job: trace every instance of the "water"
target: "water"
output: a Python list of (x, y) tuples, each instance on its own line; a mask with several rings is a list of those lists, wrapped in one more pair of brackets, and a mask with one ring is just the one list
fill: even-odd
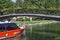
[[(51, 24), (40, 26), (41, 25), (31, 26), (27, 26), (25, 32), (24, 36), (23, 34), (22, 37), (9, 38), (8, 40), (60, 40), (60, 23), (54, 23), (56, 24)], [(31, 27), (33, 28), (30, 28)]]
[(36, 26), (32, 26), (32, 33), (31, 30), (27, 29), (28, 40), (60, 40), (60, 23), (55, 23), (57, 24), (50, 24), (41, 26), (37, 25)]

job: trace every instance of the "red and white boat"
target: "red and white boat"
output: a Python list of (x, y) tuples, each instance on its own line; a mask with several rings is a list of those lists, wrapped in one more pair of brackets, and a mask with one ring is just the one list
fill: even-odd
[(25, 28), (25, 26), (19, 27), (14, 23), (10, 22), (0, 22), (0, 39), (8, 38), (16, 36), (19, 34), (21, 34)]

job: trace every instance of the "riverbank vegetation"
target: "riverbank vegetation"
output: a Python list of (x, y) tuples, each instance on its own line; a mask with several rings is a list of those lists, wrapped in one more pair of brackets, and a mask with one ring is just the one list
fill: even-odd
[(14, 23), (21, 24), (35, 24), (40, 23), (44, 23), (49, 22), (47, 23), (52, 22), (54, 21), (52, 20), (42, 20), (38, 21), (17, 21)]
[(55, 20), (43, 20), (43, 18), (34, 17), (33, 16), (31, 20), (29, 16), (28, 19), (26, 16), (24, 20), (21, 16), (21, 18), (17, 18), (16, 21), (17, 24), (25, 24), (23, 23), (28, 24), (32, 24), (41, 23), (52, 22)]
[(43, 14), (49, 14), (56, 15), (60, 15), (60, 0), (22, 0), (24, 1), (20, 0), (16, 0), (16, 2), (12, 2), (11, 0), (0, 0), (0, 13), (1, 15), (6, 14), (19, 13), (31, 13), (38, 14), (42, 13)]

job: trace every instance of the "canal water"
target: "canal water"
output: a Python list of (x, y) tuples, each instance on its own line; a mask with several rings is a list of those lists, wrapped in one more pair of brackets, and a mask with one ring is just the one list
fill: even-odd
[[(27, 33), (26, 33), (28, 37), (27, 36), (27, 40), (60, 40), (60, 23), (54, 23), (56, 24), (53, 23), (51, 24), (40, 26), (41, 25), (32, 26), (32, 33), (30, 28), (30, 31), (27, 27)], [(30, 27), (31, 27), (31, 26), (30, 25)]]
[(44, 25), (40, 26), (41, 25), (30, 26), (26, 26), (26, 29), (23, 33), (22, 37), (9, 38), (8, 40), (60, 40), (60, 23), (53, 23), (51, 24), (50, 24), (46, 25), (48, 24)]

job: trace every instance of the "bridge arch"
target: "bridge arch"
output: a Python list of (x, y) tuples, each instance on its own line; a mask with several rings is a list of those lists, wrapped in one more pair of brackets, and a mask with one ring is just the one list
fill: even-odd
[(1, 14), (0, 19), (5, 19), (13, 17), (21, 16), (25, 16), (34, 17), (39, 17), (50, 20), (55, 20), (60, 21), (60, 16), (51, 15), (39, 14), (10, 14), (6, 15), (2, 15)]

